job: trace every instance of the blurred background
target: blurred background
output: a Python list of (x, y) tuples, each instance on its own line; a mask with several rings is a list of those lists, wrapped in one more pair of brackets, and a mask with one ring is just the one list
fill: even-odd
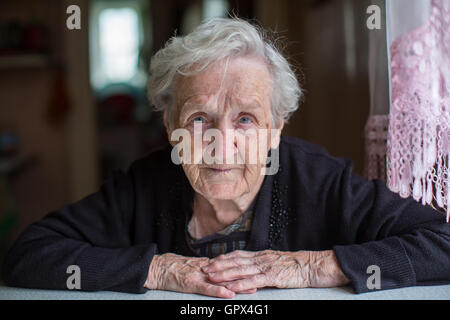
[[(368, 50), (367, 7), (371, 1), (359, 0), (72, 0), (16, 0), (0, 2), (0, 232), (1, 254), (27, 225), (67, 203), (76, 201), (95, 191), (114, 169), (126, 169), (130, 162), (167, 141), (159, 113), (151, 113), (145, 92), (149, 59), (174, 34), (186, 34), (202, 21), (215, 16), (226, 16), (229, 11), (275, 32), (286, 41), (284, 52), (296, 69), (306, 94), (304, 102), (285, 128), (284, 134), (301, 138), (324, 147), (333, 155), (351, 158), (355, 164), (355, 171), (362, 175), (364, 162), (364, 127), (369, 111)], [(72, 14), (65, 12), (70, 5), (78, 5), (81, 13), (81, 29), (68, 30), (65, 22)]]

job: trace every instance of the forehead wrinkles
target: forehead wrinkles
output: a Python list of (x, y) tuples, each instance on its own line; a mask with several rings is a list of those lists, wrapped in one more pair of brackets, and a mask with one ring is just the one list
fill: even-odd
[(175, 84), (176, 89), (175, 93), (177, 102), (180, 107), (189, 100), (198, 96), (208, 97), (216, 95), (222, 91), (227, 68), (224, 69), (211, 66), (200, 72), (191, 76), (176, 75)]
[(245, 105), (255, 100), (261, 105), (266, 104), (266, 99), (270, 99), (271, 91), (271, 82), (270, 75), (265, 65), (255, 66), (254, 62), (250, 60), (250, 65), (239, 63), (233, 63), (228, 59), (219, 64), (213, 65), (199, 73), (191, 76), (178, 76), (176, 84), (176, 102), (178, 107), (182, 107), (186, 104), (200, 104), (206, 107), (210, 110), (219, 108), (228, 109), (236, 104), (241, 105)]
[(181, 113), (189, 112), (189, 110), (197, 109), (201, 108), (207, 111), (218, 113), (225, 113), (234, 109), (239, 109), (243, 107), (251, 107), (251, 109), (263, 107), (265, 105), (264, 96), (251, 91), (243, 93), (241, 91), (223, 88), (219, 91), (214, 93), (208, 94), (207, 93), (191, 95), (185, 99), (181, 105)]
[(224, 89), (235, 91), (246, 90), (263, 91), (266, 87), (270, 86), (270, 75), (264, 62), (250, 59), (236, 58), (227, 58), (226, 60), (213, 64), (200, 72), (190, 76), (177, 75), (176, 84), (179, 90), (183, 91), (188, 94), (193, 93), (211, 94)]

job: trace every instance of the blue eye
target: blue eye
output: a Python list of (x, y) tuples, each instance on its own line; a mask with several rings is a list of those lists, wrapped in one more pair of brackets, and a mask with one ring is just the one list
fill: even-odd
[(244, 116), (240, 118), (239, 121), (240, 123), (245, 124), (251, 124), (252, 122), (252, 120), (248, 117)]
[(202, 123), (206, 122), (206, 119), (204, 117), (200, 116), (196, 116), (192, 121), (195, 123)]

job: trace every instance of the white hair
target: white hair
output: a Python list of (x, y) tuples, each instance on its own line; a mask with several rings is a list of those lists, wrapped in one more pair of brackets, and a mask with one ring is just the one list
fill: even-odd
[(160, 50), (152, 57), (150, 65), (150, 75), (148, 83), (148, 95), (151, 103), (157, 110), (166, 112), (169, 127), (173, 127), (173, 114), (174, 116), (172, 93), (174, 79), (177, 74), (190, 75), (201, 71), (213, 63), (218, 62), (226, 58), (252, 56), (262, 58), (265, 62), (271, 76), (272, 90), (271, 103), (273, 124), (278, 127), (281, 121), (287, 122), (292, 113), (297, 110), (299, 102), (303, 94), (295, 74), (289, 63), (276, 47), (274, 42), (268, 39), (264, 30), (254, 26), (248, 22), (238, 18), (214, 18), (200, 25), (189, 34), (182, 37), (174, 36), (166, 43), (165, 47)]

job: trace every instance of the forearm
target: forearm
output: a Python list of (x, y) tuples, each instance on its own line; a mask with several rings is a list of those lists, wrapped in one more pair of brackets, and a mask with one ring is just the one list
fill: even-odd
[(148, 274), (147, 278), (144, 284), (144, 287), (151, 290), (158, 289), (158, 285), (161, 281), (162, 275), (161, 268), (161, 264), (160, 259), (161, 261), (161, 255), (155, 254), (153, 257), (149, 267)]
[(449, 265), (449, 241), (444, 229), (448, 227), (444, 224), (434, 227), (435, 231), (427, 230), (418, 228), (409, 234), (389, 237), (376, 241), (371, 241), (359, 244), (334, 246), (335, 251), (341, 267), (350, 280), (356, 294), (370, 291), (366, 283), (369, 276), (368, 271), (370, 266), (375, 266), (380, 269), (379, 276), (380, 282), (379, 289), (383, 290), (406, 287), (421, 284), (448, 283), (450, 278), (449, 269), (440, 267)]
[(337, 259), (335, 254), (333, 250), (326, 250), (322, 251), (309, 251), (309, 259), (308, 264), (309, 272), (308, 287), (334, 287), (343, 286), (349, 283), (349, 279), (345, 275), (340, 267)]
[(145, 271), (151, 258), (156, 251), (156, 244), (140, 245), (121, 248), (111, 248), (95, 247), (88, 243), (83, 241), (63, 237), (52, 231), (35, 224), (29, 227), (17, 240), (4, 259), (2, 269), (3, 279), (7, 285), (20, 287), (50, 289), (68, 289), (67, 281), (71, 275), (68, 271), (70, 266), (78, 266), (79, 290), (90, 291), (106, 290), (139, 293), (147, 291), (141, 286), (145, 279)]

